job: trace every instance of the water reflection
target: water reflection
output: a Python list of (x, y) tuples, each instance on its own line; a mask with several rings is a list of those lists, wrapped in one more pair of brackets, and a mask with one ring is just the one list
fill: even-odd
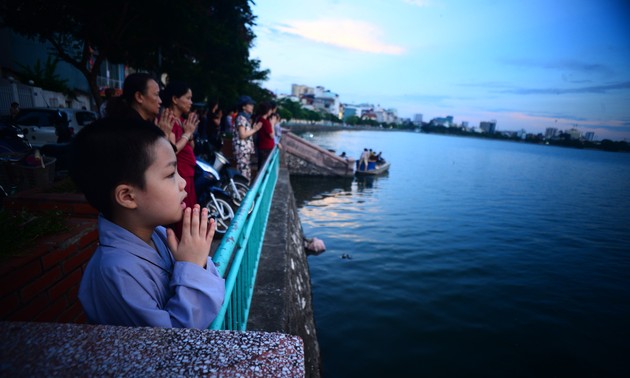
[[(339, 196), (346, 196), (350, 195), (352, 188), (353, 177), (334, 177), (312, 176), (306, 176), (290, 175), (291, 184), (294, 191), (297, 207), (300, 208), (306, 204), (315, 205), (309, 201), (324, 201), (328, 198), (333, 198)], [(320, 206), (325, 205), (323, 202)]]
[(357, 187), (358, 192), (362, 192), (366, 189), (374, 189), (376, 184), (377, 184), (379, 179), (383, 178), (388, 177), (389, 173), (390, 172), (386, 172), (378, 176), (356, 176), (355, 180)]

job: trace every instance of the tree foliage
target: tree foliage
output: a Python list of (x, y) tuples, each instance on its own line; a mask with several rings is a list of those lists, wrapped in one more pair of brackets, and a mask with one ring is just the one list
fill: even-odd
[(61, 92), (69, 96), (73, 97), (74, 95), (67, 84), (67, 80), (60, 78), (56, 71), (56, 69), (59, 59), (49, 55), (46, 61), (43, 65), (39, 59), (34, 63), (32, 67), (27, 65), (19, 64), (21, 70), (20, 74), (23, 80), (28, 81), (32, 81), (41, 87), (52, 91)]
[(256, 97), (270, 97), (259, 85), (267, 78), (268, 71), (260, 69), (260, 61), (249, 59), (249, 49), (255, 36), (251, 29), (255, 22), (248, 0), (183, 0), (177, 1), (155, 0), (112, 0), (105, 2), (90, 2), (75, 0), (23, 0), (15, 2), (4, 1), (0, 5), (0, 17), (3, 26), (8, 26), (18, 33), (50, 44), (54, 55), (78, 69), (86, 78), (97, 104), (101, 101), (96, 81), (101, 65), (106, 59), (112, 63), (119, 63), (159, 75), (167, 72), (171, 78), (188, 81), (193, 87), (193, 92), (197, 101), (207, 99), (219, 100), (225, 103), (232, 102), (238, 95), (246, 93)]
[(306, 120), (314, 122), (324, 120), (337, 123), (342, 123), (339, 119), (333, 115), (325, 111), (316, 111), (304, 108), (301, 104), (288, 98), (279, 100), (278, 105), (279, 109), (279, 113), (282, 119), (289, 120), (295, 119), (302, 120)]

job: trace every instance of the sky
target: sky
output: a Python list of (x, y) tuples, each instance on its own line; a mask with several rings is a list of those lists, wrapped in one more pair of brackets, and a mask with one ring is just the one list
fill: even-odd
[(396, 110), (399, 117), (412, 118), (422, 113), (425, 123), (436, 117), (454, 116), (454, 123), (468, 122), (470, 126), (479, 126), (479, 122), (497, 120), (497, 131), (517, 131), (523, 129), (531, 133), (542, 133), (550, 126), (564, 131), (574, 127), (583, 132), (593, 131), (597, 139), (630, 140), (630, 0), (319, 0), (299, 1), (256, 0), (252, 10), (257, 19), (253, 29), (256, 37), (249, 57), (260, 60), (261, 68), (270, 70), (269, 79), (262, 85), (277, 94), (290, 94), (292, 84), (323, 87), (338, 95), (342, 103), (356, 104), (367, 103)]

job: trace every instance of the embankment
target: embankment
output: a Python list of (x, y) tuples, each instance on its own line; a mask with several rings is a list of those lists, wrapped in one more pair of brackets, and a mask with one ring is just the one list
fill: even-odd
[(321, 364), (313, 311), (309, 268), (303, 242), (303, 234), (295, 200), (290, 183), (288, 170), (283, 167), (280, 171), (274, 194), (258, 269), (247, 329), (251, 331), (279, 332), (287, 334), (300, 336), (304, 343), (304, 356), (305, 372), (307, 377), (319, 377)]

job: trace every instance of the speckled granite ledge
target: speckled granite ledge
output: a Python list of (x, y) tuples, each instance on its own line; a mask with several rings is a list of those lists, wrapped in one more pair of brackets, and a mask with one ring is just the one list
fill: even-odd
[(240, 377), (262, 376), (269, 377), (304, 377), (304, 352), (302, 340), (298, 337), (279, 333), (222, 331), (134, 327), (101, 326), (77, 324), (11, 322), (0, 322), (0, 376), (14, 377), (23, 376), (121, 376), (180, 377), (203, 376)]

